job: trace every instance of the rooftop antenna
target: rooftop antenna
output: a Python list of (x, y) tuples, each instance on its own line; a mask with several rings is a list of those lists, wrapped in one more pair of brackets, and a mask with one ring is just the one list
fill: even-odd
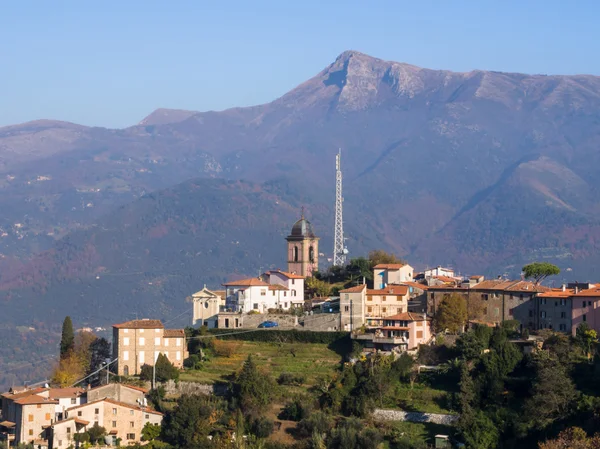
[(344, 242), (343, 221), (343, 207), (342, 184), (341, 159), (341, 149), (339, 149), (336, 158), (336, 187), (335, 210), (334, 246), (333, 259), (333, 266), (343, 266), (346, 262), (346, 256), (348, 252)]

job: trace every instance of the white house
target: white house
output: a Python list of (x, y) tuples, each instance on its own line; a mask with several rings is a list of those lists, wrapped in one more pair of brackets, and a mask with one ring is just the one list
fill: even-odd
[(426, 269), (423, 274), (425, 278), (435, 277), (440, 276), (446, 276), (444, 277), (454, 278), (455, 276), (454, 270), (450, 268), (445, 268), (440, 266), (436, 266), (438, 267)]
[(283, 292), (283, 297), (279, 303), (279, 308), (286, 310), (291, 307), (303, 307), (304, 303), (304, 291), (305, 277), (294, 273), (285, 272), (280, 270), (273, 270), (263, 274), (262, 278), (271, 285), (281, 285), (287, 288), (287, 292)]
[(386, 285), (393, 284), (400, 284), (404, 282), (409, 282), (413, 281), (413, 275), (414, 271), (413, 267), (407, 264), (379, 264), (374, 267), (373, 275), (374, 285), (374, 289), (383, 289)]
[(223, 284), (226, 290), (226, 308), (234, 312), (240, 312), (247, 313), (254, 310), (260, 313), (266, 313), (268, 309), (277, 307), (277, 291), (273, 290), (269, 291), (270, 284), (257, 278), (250, 278), (241, 280), (233, 281)]

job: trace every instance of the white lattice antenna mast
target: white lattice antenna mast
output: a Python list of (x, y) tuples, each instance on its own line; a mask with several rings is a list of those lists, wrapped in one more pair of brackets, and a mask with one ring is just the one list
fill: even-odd
[(344, 243), (343, 220), (343, 207), (342, 184), (341, 159), (341, 148), (336, 156), (336, 188), (335, 211), (334, 247), (333, 262), (333, 266), (345, 266), (347, 250)]

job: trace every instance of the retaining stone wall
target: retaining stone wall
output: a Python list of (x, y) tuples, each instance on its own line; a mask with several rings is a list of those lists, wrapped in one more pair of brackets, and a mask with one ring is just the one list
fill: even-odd
[(438, 414), (415, 412), (407, 412), (398, 410), (376, 409), (373, 413), (373, 417), (382, 421), (397, 421), (420, 422), (424, 423), (427, 422), (446, 425), (454, 425), (460, 416), (456, 415)]

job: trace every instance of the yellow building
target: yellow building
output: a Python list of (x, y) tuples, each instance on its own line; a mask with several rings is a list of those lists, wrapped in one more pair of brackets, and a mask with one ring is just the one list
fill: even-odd
[(113, 325), (113, 357), (118, 358), (117, 365), (117, 374), (127, 376), (140, 374), (143, 364), (153, 365), (160, 353), (164, 354), (177, 368), (182, 368), (184, 359), (188, 357), (187, 347), (185, 339), (185, 333), (183, 329), (165, 329), (160, 320), (141, 319)]

